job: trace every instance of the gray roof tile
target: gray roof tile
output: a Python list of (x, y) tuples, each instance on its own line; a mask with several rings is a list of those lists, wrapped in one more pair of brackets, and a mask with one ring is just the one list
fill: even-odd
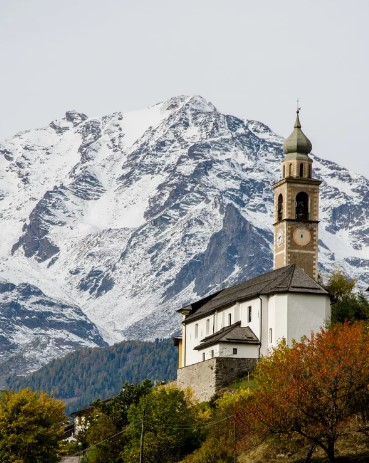
[(308, 294), (330, 295), (322, 286), (309, 276), (301, 269), (293, 264), (264, 274), (231, 287), (222, 290), (179, 310), (179, 312), (189, 312), (184, 321), (186, 323), (195, 319), (200, 318), (215, 311), (226, 307), (236, 302), (245, 301), (263, 295), (269, 295), (277, 293), (284, 293), (288, 292)]
[(225, 327), (213, 334), (204, 338), (199, 345), (194, 348), (194, 350), (200, 350), (202, 349), (218, 343), (229, 343), (256, 344), (260, 344), (260, 341), (249, 327), (241, 327), (241, 323), (240, 321), (227, 327)]

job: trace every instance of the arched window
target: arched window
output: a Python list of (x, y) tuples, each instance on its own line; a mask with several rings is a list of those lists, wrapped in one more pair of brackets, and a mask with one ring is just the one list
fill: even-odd
[(296, 199), (296, 219), (301, 220), (308, 220), (309, 218), (309, 198), (308, 194), (304, 192), (301, 192), (297, 194)]
[(283, 195), (281, 194), (279, 194), (278, 199), (278, 208), (277, 221), (281, 221), (283, 217)]
[(289, 164), (289, 176), (292, 176), (292, 164)]
[(303, 177), (303, 169), (304, 171), (303, 167), (304, 167), (302, 162), (301, 164), (300, 162), (300, 177)]

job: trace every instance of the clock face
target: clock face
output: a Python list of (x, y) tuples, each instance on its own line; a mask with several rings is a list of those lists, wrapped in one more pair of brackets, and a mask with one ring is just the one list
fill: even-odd
[(311, 234), (309, 230), (305, 228), (298, 228), (294, 230), (293, 234), (293, 238), (295, 243), (300, 246), (304, 246), (308, 244), (310, 242), (311, 238)]
[(283, 230), (281, 229), (279, 229), (277, 233), (277, 246), (280, 247), (283, 243)]

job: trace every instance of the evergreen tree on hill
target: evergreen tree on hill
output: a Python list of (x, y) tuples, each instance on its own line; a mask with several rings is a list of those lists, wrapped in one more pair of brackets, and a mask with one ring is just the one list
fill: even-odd
[(364, 320), (369, 320), (369, 303), (364, 294), (362, 293), (355, 293), (354, 289), (356, 284), (356, 280), (348, 278), (341, 270), (336, 270), (331, 275), (328, 282), (327, 288), (336, 301), (332, 304), (331, 323), (333, 325), (337, 323), (352, 322)]
[(91, 404), (94, 400), (107, 398), (117, 395), (120, 391), (124, 383), (138, 383), (146, 379), (154, 381), (167, 381), (175, 379), (178, 360), (178, 352), (171, 339), (151, 341), (125, 341), (111, 346), (99, 348), (87, 348), (76, 351), (60, 359), (56, 359), (28, 377), (10, 377), (7, 382), (7, 387), (18, 390), (25, 387), (35, 390), (42, 390), (52, 394), (56, 397), (65, 400), (67, 404), (66, 412), (70, 413)]

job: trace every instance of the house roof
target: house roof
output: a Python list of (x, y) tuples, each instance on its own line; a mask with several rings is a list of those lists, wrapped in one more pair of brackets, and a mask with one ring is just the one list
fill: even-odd
[(200, 350), (215, 344), (222, 343), (260, 344), (260, 341), (249, 327), (241, 327), (241, 322), (239, 321), (227, 327), (225, 327), (213, 334), (204, 338), (199, 345), (194, 348), (194, 350)]
[(322, 286), (309, 276), (301, 269), (294, 264), (269, 272), (231, 287), (222, 290), (201, 300), (187, 306), (178, 311), (187, 315), (184, 321), (186, 323), (211, 313), (216, 310), (224, 308), (236, 302), (246, 301), (262, 295), (270, 295), (278, 293), (297, 293), (323, 295), (330, 295)]

